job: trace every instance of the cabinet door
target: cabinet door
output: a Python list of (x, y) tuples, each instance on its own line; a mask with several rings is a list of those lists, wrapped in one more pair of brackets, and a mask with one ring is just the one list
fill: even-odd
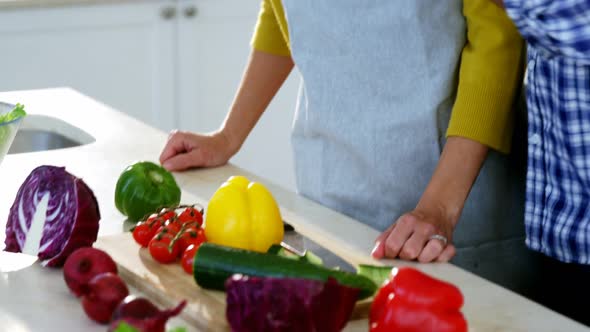
[[(179, 73), (178, 77), (179, 123), (181, 129), (203, 132), (211, 131), (217, 129), (223, 121), (235, 95), (251, 50), (250, 43), (260, 7), (261, 0), (180, 0), (179, 11)], [(294, 72), (281, 89), (245, 143), (241, 150), (231, 161), (237, 165), (261, 175), (278, 184), (290, 189), (295, 189), (292, 155), (290, 143), (290, 132), (296, 101), (297, 88), (299, 81), (298, 75)]]
[(137, 1), (132, 3), (70, 6), (42, 8), (27, 8), (0, 12), (0, 39), (2, 43), (0, 58), (0, 90), (30, 89), (63, 86), (69, 86), (161, 129), (168, 130), (175, 126), (174, 103), (174, 69), (176, 14), (175, 1)]

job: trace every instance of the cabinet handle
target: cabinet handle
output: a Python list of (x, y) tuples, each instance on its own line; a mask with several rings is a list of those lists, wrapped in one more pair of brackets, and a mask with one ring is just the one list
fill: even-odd
[(168, 20), (173, 19), (176, 15), (176, 8), (172, 7), (166, 7), (161, 10), (161, 17), (166, 20)]
[(195, 17), (198, 13), (198, 9), (194, 6), (191, 6), (184, 9), (184, 13), (185, 17), (190, 18), (191, 18)]

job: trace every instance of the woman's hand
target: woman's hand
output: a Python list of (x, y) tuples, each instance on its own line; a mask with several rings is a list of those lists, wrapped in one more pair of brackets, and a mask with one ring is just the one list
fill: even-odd
[[(377, 238), (375, 247), (372, 252), (373, 257), (380, 259), (383, 258), (400, 258), (406, 260), (418, 260), (419, 262), (426, 263), (435, 261), (440, 262), (447, 262), (454, 256), (456, 251), (451, 242), (453, 230), (452, 222), (446, 220), (442, 214), (432, 211), (417, 209), (403, 215), (391, 226)], [(447, 239), (447, 243), (440, 239), (432, 238), (434, 235), (440, 235)]]
[(487, 146), (471, 139), (460, 137), (449, 137), (444, 147), (436, 169), (426, 189), (417, 205), (416, 209), (402, 216), (391, 226), (377, 238), (372, 254), (376, 258), (398, 258), (423, 262), (447, 262), (455, 255), (456, 250), (452, 242), (453, 231), (458, 221), (468, 195), (488, 152)]
[(173, 131), (169, 136), (166, 144), (160, 156), (160, 162), (164, 167), (170, 171), (180, 171), (195, 167), (210, 167), (219, 166), (225, 164), (235, 153), (228, 137), (222, 131), (211, 134), (205, 134), (205, 135), (181, 131)]
[(290, 73), (294, 65), (290, 56), (280, 56), (256, 50), (253, 50), (236, 96), (223, 124), (218, 131), (212, 134), (197, 134), (188, 132), (176, 131), (171, 133), (165, 146), (160, 156), (160, 163), (167, 169), (171, 171), (179, 171), (194, 167), (211, 167), (223, 165), (237, 152), (276, 93)]

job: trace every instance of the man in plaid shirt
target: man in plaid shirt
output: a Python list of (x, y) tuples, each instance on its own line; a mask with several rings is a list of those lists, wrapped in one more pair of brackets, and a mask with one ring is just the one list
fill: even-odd
[(590, 249), (590, 0), (492, 0), (504, 8), (528, 43), (527, 101), (529, 126), (528, 131), (528, 162), (525, 219), (528, 247), (544, 254), (542, 268), (539, 275), (540, 289), (540, 303), (590, 325)]

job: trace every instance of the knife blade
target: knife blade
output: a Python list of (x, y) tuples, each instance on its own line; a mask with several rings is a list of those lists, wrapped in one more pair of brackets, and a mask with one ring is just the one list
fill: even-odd
[(306, 255), (305, 241), (304, 237), (300, 234), (296, 232), (293, 226), (284, 221), (284, 236), (283, 240), (280, 244), (284, 249), (298, 256), (302, 257)]
[(349, 272), (356, 273), (357, 268), (353, 266), (340, 257), (330, 251), (312, 240), (298, 233), (294, 227), (286, 222), (284, 222), (285, 235), (283, 240), (280, 244), (284, 249), (300, 257), (305, 256), (306, 252), (309, 250), (322, 259), (324, 266), (331, 268), (337, 268)]

